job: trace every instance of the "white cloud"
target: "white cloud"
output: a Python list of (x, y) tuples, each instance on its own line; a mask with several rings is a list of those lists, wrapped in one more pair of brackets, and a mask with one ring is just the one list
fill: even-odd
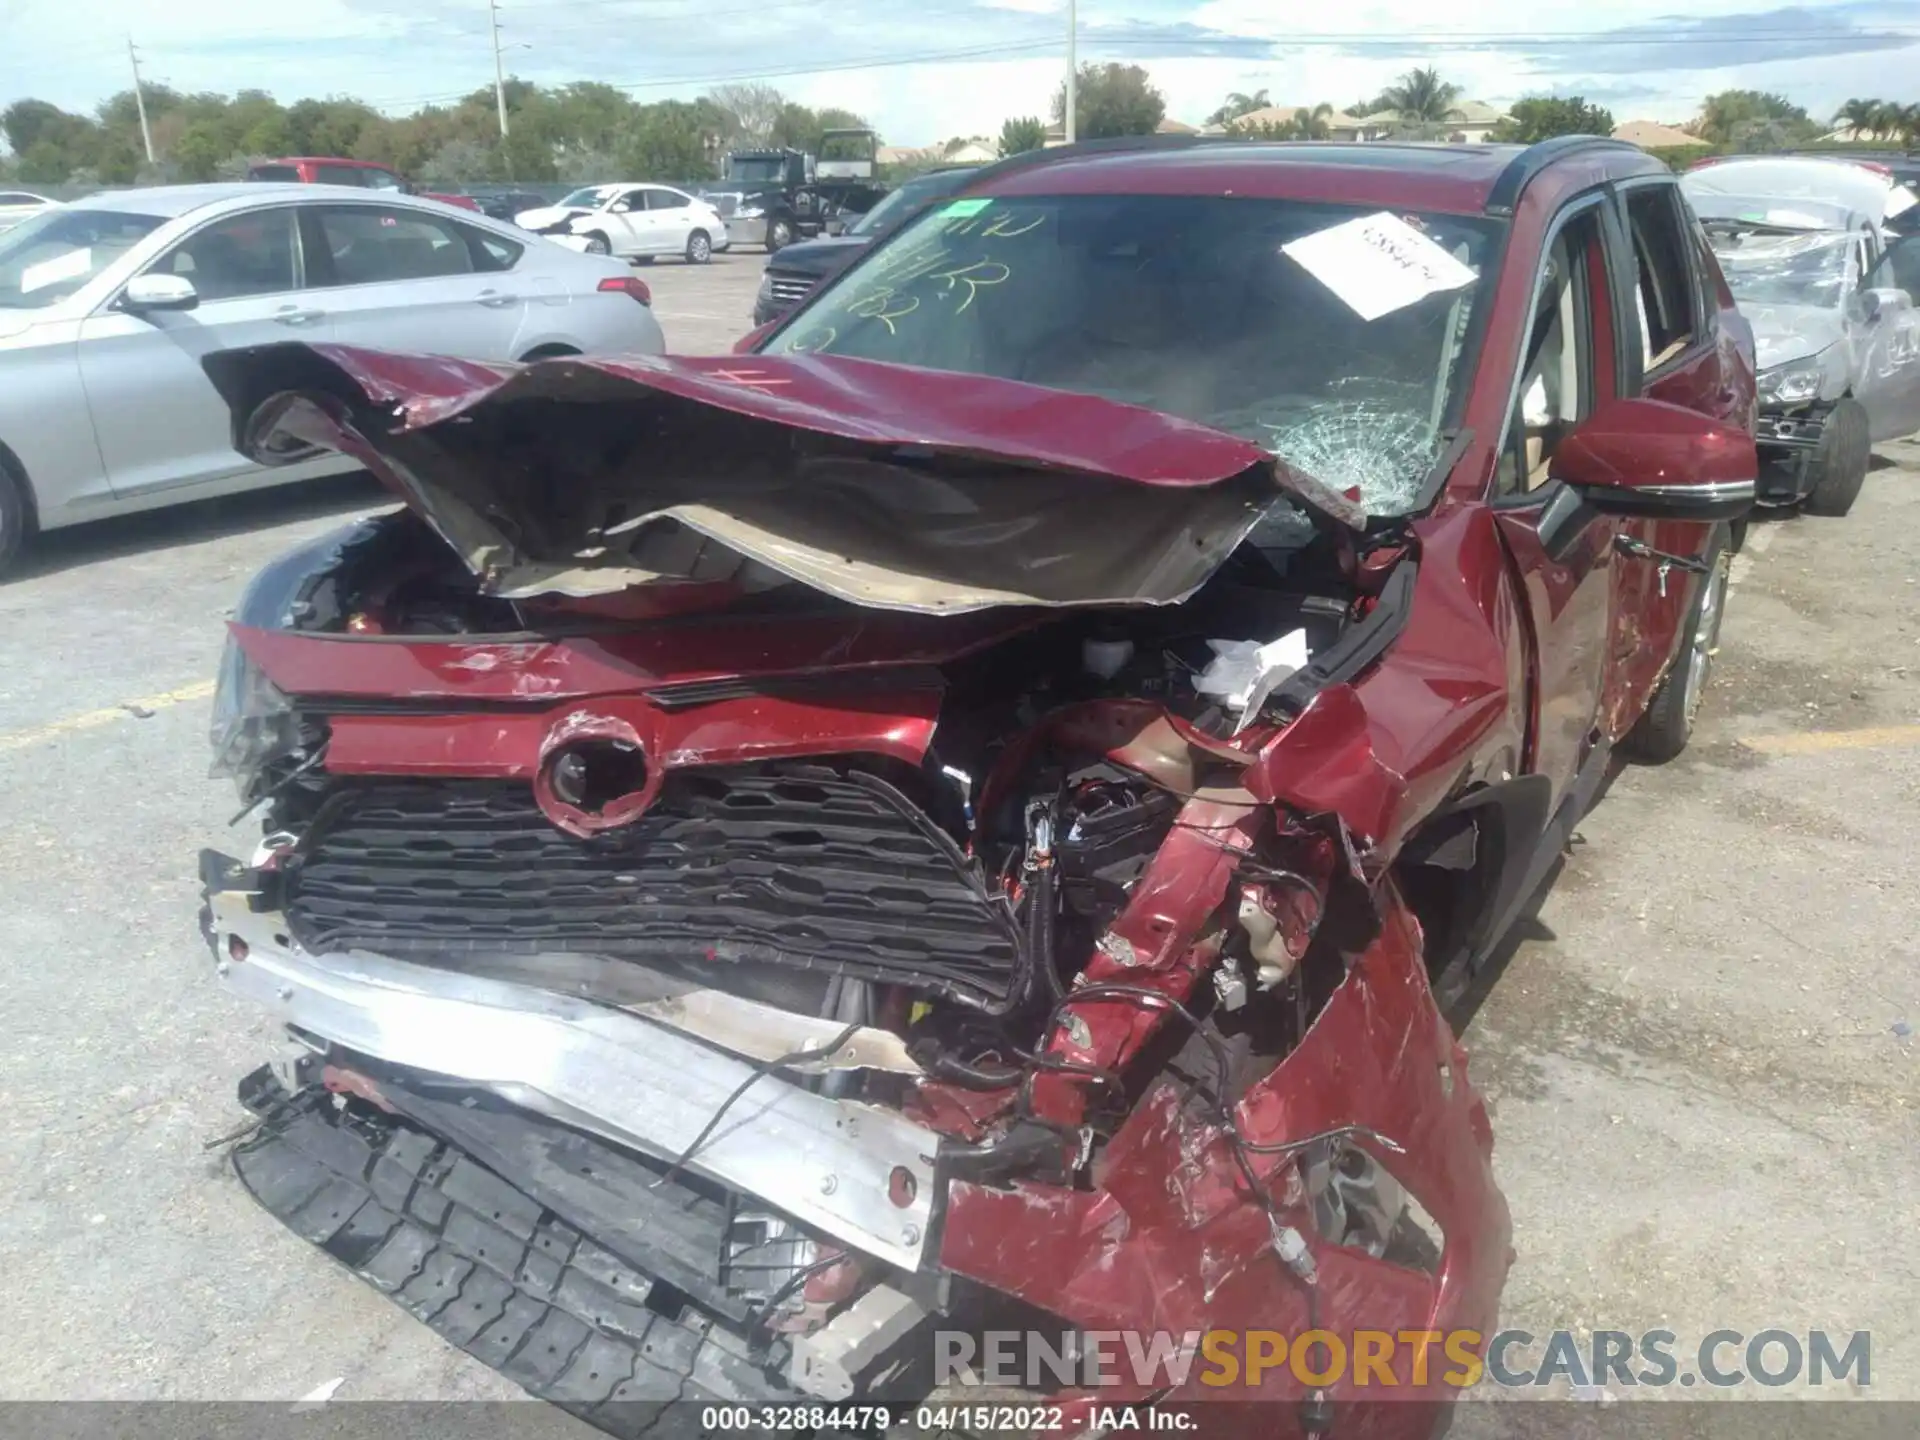
[[(1820, 114), (1855, 94), (1909, 95), (1914, 49), (1891, 40), (1829, 55), (1794, 34), (1794, 26), (1830, 35), (1847, 26), (1920, 35), (1920, 0), (1823, 0), (1771, 11), (1748, 0), (1700, 0), (1678, 19), (1669, 0), (1484, 0), (1480, 7), (1435, 8), (1429, 0), (1374, 0), (1359, 8), (1275, 6), (1268, 0), (1102, 0), (1080, 6), (1083, 60), (1119, 59), (1146, 65), (1176, 118), (1198, 124), (1229, 91), (1265, 90), (1284, 103), (1353, 103), (1416, 64), (1434, 64), (1470, 96), (1503, 103), (1533, 92), (1583, 93), (1626, 117), (1684, 119), (1709, 92), (1738, 85), (1781, 90)], [(543, 83), (590, 79), (631, 86), (640, 100), (692, 96), (714, 81), (772, 71), (973, 51), (978, 57), (766, 77), (796, 99), (866, 113), (891, 143), (923, 144), (955, 135), (994, 134), (1010, 115), (1047, 115), (1065, 63), (1059, 0), (843, 0), (831, 7), (800, 0), (651, 0), (640, 10), (613, 0), (503, 0), (504, 34), (534, 47), (509, 54), (509, 69)], [(177, 0), (158, 10), (147, 0), (19, 0), (0, 14), (0, 105), (30, 94), (83, 110), (128, 83), (124, 34), (141, 44), (148, 76), (186, 90), (262, 87), (286, 99), (351, 92), (396, 109), (486, 86), (493, 77), (485, 7), (476, 0), (307, 0), (269, 8), (236, 0)], [(1643, 25), (1649, 30), (1601, 42), (1595, 33)]]

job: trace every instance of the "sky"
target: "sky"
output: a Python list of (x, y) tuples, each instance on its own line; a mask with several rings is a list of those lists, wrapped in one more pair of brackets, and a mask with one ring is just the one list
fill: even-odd
[[(1469, 97), (1501, 104), (1531, 94), (1578, 94), (1625, 119), (1686, 120), (1706, 94), (1732, 87), (1780, 91), (1823, 118), (1852, 96), (1920, 103), (1920, 0), (1831, 0), (1763, 9), (1739, 0), (1695, 0), (1680, 14), (1671, 0), (1485, 0), (1448, 7), (1421, 0), (1363, 0), (1341, 7), (1282, 0), (1081, 0), (1077, 8), (1080, 59), (1143, 64), (1167, 99), (1169, 115), (1198, 125), (1229, 92), (1267, 90), (1276, 104), (1355, 103), (1415, 65), (1434, 65)], [(688, 98), (724, 80), (765, 80), (804, 104), (842, 106), (867, 116), (889, 144), (920, 145), (959, 135), (994, 135), (1009, 115), (1046, 114), (1065, 65), (1066, 0), (500, 0), (498, 12), (507, 71), (544, 84), (589, 79), (628, 87), (637, 99)], [(144, 75), (186, 91), (265, 88), (283, 100), (348, 93), (397, 114), (492, 83), (487, 0), (307, 0), (265, 6), (254, 0), (0, 0), (0, 107), (28, 94), (82, 111), (129, 83), (128, 37), (139, 47)]]

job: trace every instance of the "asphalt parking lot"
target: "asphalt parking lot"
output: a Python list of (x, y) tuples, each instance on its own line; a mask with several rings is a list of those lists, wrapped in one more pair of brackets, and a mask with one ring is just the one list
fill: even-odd
[[(1920, 1400), (1920, 1230), (1911, 1223), (1919, 1182), (1920, 866), (1920, 444), (1889, 447), (1850, 519), (1759, 523), (1741, 560), (1700, 734), (1673, 765), (1624, 771), (1587, 822), (1554, 890), (1480, 1000), (1467, 1031), (1474, 1075), (1493, 1107), (1498, 1171), (1514, 1211), (1517, 1252), (1502, 1320), (1525, 1329), (1870, 1329), (1874, 1395)], [(460, 1398), (519, 1394), (256, 1210), (205, 1144), (243, 1123), (232, 1087), (264, 1055), (268, 1026), (220, 991), (196, 930), (195, 851), (250, 845), (227, 784), (206, 779), (206, 708), (225, 615), (249, 573), (279, 549), (383, 503), (371, 483), (351, 480), (112, 523), (51, 537), (0, 598), (0, 1156), (7, 1180), (0, 1235), (15, 1341), (0, 1351), (0, 1398), (298, 1398), (337, 1381), (336, 1398)], [(763, 256), (747, 251), (698, 269), (667, 262), (646, 270), (671, 349), (720, 352), (745, 330)]]

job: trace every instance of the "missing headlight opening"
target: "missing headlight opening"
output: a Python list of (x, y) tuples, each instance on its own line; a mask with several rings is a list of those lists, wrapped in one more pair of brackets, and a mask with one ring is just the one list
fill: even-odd
[[(254, 1076), (245, 1098), (274, 1121), (238, 1148), (240, 1175), (266, 1207), (293, 1220), (307, 1183), (355, 1187), (400, 1165), (448, 1202), (434, 1263), (483, 1265), (468, 1216), (519, 1237), (569, 1236), (560, 1285), (628, 1276), (664, 1343), (719, 1357), (742, 1395), (883, 1395), (908, 1382), (911, 1337), (1024, 1305), (1091, 1328), (1372, 1321), (1427, 1325), (1436, 1306), (1485, 1322), (1507, 1261), (1505, 1207), (1491, 1181), (1485, 1114), (1431, 991), (1420, 915), (1403, 895), (1392, 824), (1357, 829), (1318, 757), (1363, 704), (1355, 687), (1405, 623), (1421, 553), (1404, 533), (1383, 546), (1356, 505), (1249, 441), (1079, 396), (1034, 431), (1031, 389), (981, 380), (964, 437), (894, 393), (840, 431), (800, 394), (806, 361), (694, 373), (525, 372), (489, 396), (416, 422), (390, 400), (408, 362), (316, 348), (289, 356), (308, 373), (297, 425), (331, 432), (411, 503), (307, 547), (236, 616), (224, 708), (252, 724), (247, 787), (276, 843), (269, 866), (210, 871), (211, 933), (248, 957), (224, 978), (306, 1035), (339, 1081), (325, 1097)], [(1386, 413), (1357, 407), (1336, 422), (1379, 448), (1377, 487), (1399, 486), (1433, 461)], [(323, 1236), (328, 1252), (383, 1284), (404, 1241), (366, 1219)], [(1379, 757), (1345, 756), (1377, 819), (1394, 783)], [(429, 1323), (482, 1354), (488, 1332), (440, 1311)], [(611, 1311), (552, 1310), (616, 1347)]]

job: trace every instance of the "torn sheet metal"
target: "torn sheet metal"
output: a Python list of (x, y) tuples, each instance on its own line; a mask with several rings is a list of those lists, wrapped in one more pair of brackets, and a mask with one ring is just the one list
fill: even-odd
[(1365, 523), (1361, 509), (1246, 440), (1153, 411), (1013, 382), (835, 357), (656, 357), (551, 361), (517, 369), (327, 346), (285, 345), (208, 356), (203, 363), (234, 412), (237, 449), (265, 464), (288, 438), (351, 453), (424, 515), (480, 576), (485, 594), (588, 596), (725, 569), (685, 532), (786, 577), (857, 605), (950, 614), (999, 605), (1174, 604), (1193, 593), (1265, 515), (1291, 505), (1343, 526)]
[(1476, 279), (1474, 270), (1398, 216), (1382, 211), (1320, 230), (1283, 245), (1282, 251), (1330, 290), (1364, 320), (1371, 321), (1411, 305), (1431, 295), (1463, 289)]

